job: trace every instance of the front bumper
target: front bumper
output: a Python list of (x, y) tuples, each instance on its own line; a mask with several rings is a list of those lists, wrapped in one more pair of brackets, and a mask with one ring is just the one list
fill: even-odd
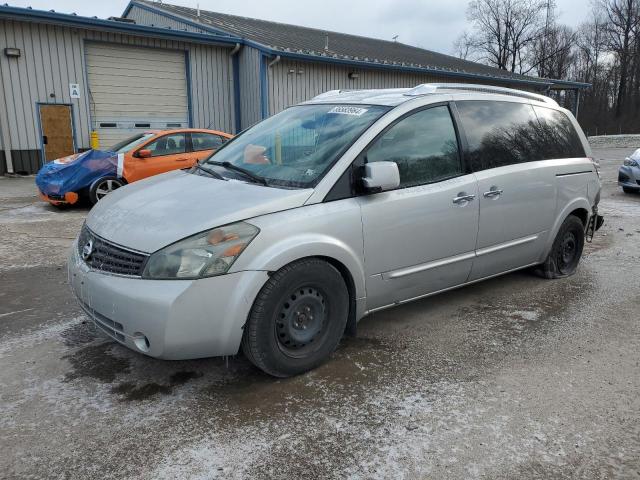
[(618, 173), (618, 185), (627, 188), (640, 190), (640, 167), (620, 166)]
[[(245, 323), (254, 299), (267, 278), (267, 271), (246, 271), (197, 280), (153, 280), (113, 275), (90, 269), (79, 256), (75, 241), (69, 256), (68, 271), (70, 285), (81, 306), (99, 329), (120, 343), (134, 350), (156, 358), (169, 359), (187, 359), (236, 354), (239, 348)], [(146, 337), (147, 341), (141, 341), (142, 336)]]
[(63, 195), (45, 195), (42, 191), (38, 189), (38, 194), (41, 200), (48, 202), (55, 206), (64, 205), (69, 205), (74, 204), (78, 201), (79, 197), (78, 193), (72, 192), (68, 192)]

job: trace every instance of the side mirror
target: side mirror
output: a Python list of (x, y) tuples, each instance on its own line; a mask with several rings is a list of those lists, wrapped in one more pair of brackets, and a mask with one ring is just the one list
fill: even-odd
[(396, 189), (400, 184), (400, 177), (398, 167), (395, 162), (387, 161), (382, 161), (364, 164), (364, 174), (362, 178), (362, 182), (365, 189), (370, 192), (373, 193)]
[(146, 149), (142, 149), (138, 151), (136, 155), (139, 158), (147, 158), (151, 157), (152, 153), (151, 150)]

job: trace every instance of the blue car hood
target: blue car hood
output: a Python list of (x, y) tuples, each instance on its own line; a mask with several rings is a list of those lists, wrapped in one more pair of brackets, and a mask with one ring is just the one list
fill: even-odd
[(95, 180), (107, 176), (118, 176), (118, 154), (111, 151), (90, 150), (85, 152), (54, 160), (45, 164), (38, 172), (36, 176), (36, 185), (44, 195), (63, 195), (69, 192), (77, 192), (90, 186)]

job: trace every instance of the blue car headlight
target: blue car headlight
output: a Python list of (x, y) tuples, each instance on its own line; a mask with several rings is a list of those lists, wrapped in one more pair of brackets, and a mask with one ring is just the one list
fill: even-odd
[(623, 163), (624, 163), (625, 166), (634, 167), (638, 167), (639, 165), (637, 161), (633, 159), (629, 158), (626, 158)]

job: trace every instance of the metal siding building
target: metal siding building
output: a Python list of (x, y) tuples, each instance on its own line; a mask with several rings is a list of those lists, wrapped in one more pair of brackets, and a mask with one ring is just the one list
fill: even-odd
[[(424, 83), (446, 83), (459, 82), (460, 80), (443, 75), (399, 72), (377, 69), (359, 68), (355, 69), (347, 66), (300, 61), (281, 60), (268, 69), (268, 85), (269, 113), (275, 113), (281, 111), (289, 106), (302, 102), (319, 94), (334, 89), (367, 89), (412, 87)], [(531, 86), (525, 85), (522, 90), (537, 91)], [(465, 83), (488, 83), (475, 80), (465, 80)]]
[(576, 91), (590, 85), (529, 77), (399, 43), (225, 14), (146, 0), (132, 0), (123, 15), (140, 23), (218, 34), (229, 34), (242, 38), (243, 47), (239, 55), (240, 61), (238, 67), (241, 127), (246, 128), (262, 118), (328, 90), (343, 89), (409, 87), (428, 82), (452, 83), (457, 82), (498, 85), (532, 91), (544, 91), (550, 89), (568, 89)]
[[(43, 116), (43, 109), (57, 104), (59, 119), (70, 121), (68, 150), (77, 151), (89, 148), (91, 131), (98, 131), (102, 148), (140, 129), (185, 126), (211, 128), (233, 133), (248, 127), (268, 116), (328, 90), (372, 88), (409, 87), (428, 82), (458, 82), (491, 84), (536, 91), (558, 88), (578, 90), (589, 85), (522, 76), (399, 43), (204, 11), (144, 0), (132, 0), (123, 13), (124, 19), (108, 20), (4, 6), (0, 6), (0, 101), (5, 106), (0, 112), (0, 174), (9, 171), (33, 173), (46, 161), (51, 159), (54, 151), (46, 131), (53, 124), (49, 114)], [(79, 96), (73, 99), (69, 92), (73, 84), (78, 84)], [(10, 56), (4, 48), (19, 49), (19, 56)]]
[[(184, 112), (176, 113), (183, 124), (199, 128), (211, 128), (228, 132), (235, 132), (235, 116), (232, 50), (237, 42), (231, 38), (218, 38), (211, 35), (189, 34), (158, 28), (140, 27), (119, 22), (93, 19), (0, 6), (0, 101), (5, 106), (0, 111), (0, 145), (2, 149), (0, 173), (6, 172), (9, 165), (14, 172), (35, 173), (46, 157), (40, 114), (41, 105), (68, 105), (71, 111), (74, 151), (90, 148), (90, 132), (96, 128), (102, 135), (101, 147), (107, 147), (112, 142), (136, 131), (135, 123), (150, 124), (150, 128), (166, 127), (166, 122), (153, 122), (166, 107), (166, 103), (174, 100), (161, 101), (137, 115), (129, 115), (129, 122), (124, 122), (122, 112), (130, 107), (118, 100), (118, 96), (131, 100), (126, 91), (141, 91), (139, 81), (112, 85), (112, 92), (105, 92), (99, 81), (109, 77), (118, 78), (118, 69), (104, 70), (105, 65), (94, 64), (98, 50), (110, 47), (124, 52), (141, 49), (148, 52), (147, 70), (156, 60), (158, 68), (147, 72), (147, 87), (154, 87), (154, 77), (165, 76), (166, 60), (173, 61), (174, 74), (184, 78)], [(111, 135), (99, 123), (123, 123), (127, 124), (125, 131)], [(96, 112), (96, 105), (104, 106), (107, 99), (114, 103), (113, 118), (104, 117), (105, 109)], [(15, 58), (2, 54), (5, 48), (18, 48), (21, 56)], [(70, 98), (70, 84), (79, 84), (80, 98)], [(182, 73), (177, 71), (176, 57), (182, 59)], [(131, 64), (129, 73), (123, 68), (120, 73), (128, 75), (137, 70)], [(92, 87), (98, 90), (102, 87), (102, 93), (92, 93)], [(95, 74), (102, 69), (103, 76)], [(123, 67), (128, 65), (121, 59)], [(138, 70), (143, 68), (141, 60)]]

